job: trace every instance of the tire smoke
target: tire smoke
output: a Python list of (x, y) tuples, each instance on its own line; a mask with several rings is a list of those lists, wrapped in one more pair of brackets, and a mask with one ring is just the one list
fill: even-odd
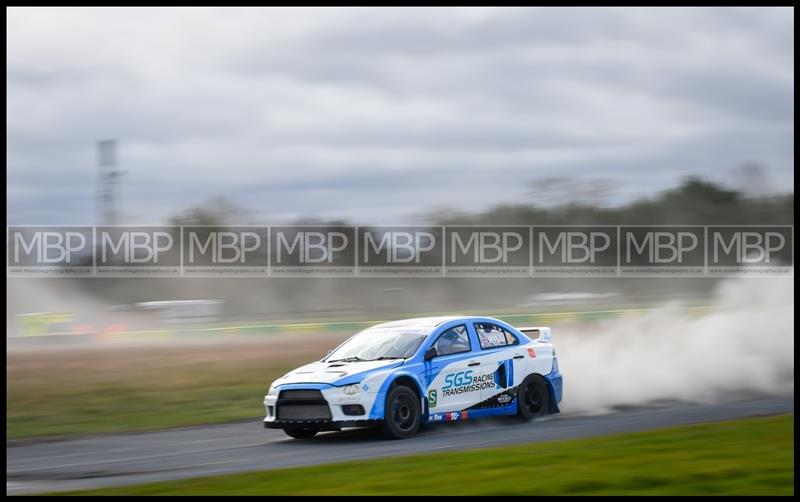
[(640, 405), (657, 401), (711, 402), (737, 394), (777, 394), (793, 392), (794, 366), (793, 279), (749, 278), (723, 281), (715, 292), (712, 304), (718, 308), (700, 316), (673, 311), (654, 311), (641, 317), (617, 319), (579, 326), (563, 325), (553, 336), (564, 381), (564, 397), (560, 408), (566, 412), (601, 413), (620, 407)]

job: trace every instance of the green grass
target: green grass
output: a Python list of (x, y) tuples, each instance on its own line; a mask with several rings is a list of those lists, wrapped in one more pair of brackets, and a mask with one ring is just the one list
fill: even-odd
[(83, 495), (279, 495), (373, 494), (419, 495), (515, 494), (534, 495), (562, 494), (755, 495), (790, 495), (794, 494), (793, 435), (793, 414), (775, 417), (747, 419), (585, 439), (521, 445), (459, 452), (441, 453), (191, 479), (68, 493)]
[(262, 401), (270, 381), (319, 355), (303, 353), (309, 346), (289, 350), (251, 344), (231, 347), (221, 345), (201, 348), (162, 348), (63, 352), (39, 354), (9, 354), (7, 366), (7, 440), (153, 429), (216, 423), (258, 417), (264, 413)]

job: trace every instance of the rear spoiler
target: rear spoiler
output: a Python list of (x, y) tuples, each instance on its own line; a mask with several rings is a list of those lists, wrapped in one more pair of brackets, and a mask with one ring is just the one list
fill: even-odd
[(550, 327), (520, 327), (516, 329), (540, 342), (550, 342), (551, 338), (551, 331)]

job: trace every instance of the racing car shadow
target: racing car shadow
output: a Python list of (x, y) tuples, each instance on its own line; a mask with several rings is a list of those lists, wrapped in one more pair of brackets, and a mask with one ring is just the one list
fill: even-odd
[[(526, 422), (510, 417), (487, 417), (479, 420), (461, 421), (449, 423), (429, 423), (423, 426), (411, 440), (429, 436), (436, 436), (444, 434), (462, 432), (473, 432), (488, 429), (512, 427), (524, 427), (534, 423), (546, 422), (551, 417), (543, 417), (530, 422)], [(313, 443), (318, 444), (322, 443), (341, 444), (372, 443), (376, 441), (396, 441), (383, 437), (378, 428), (352, 428), (338, 431), (331, 431), (321, 432), (313, 438), (306, 440), (293, 440), (287, 437), (286, 441), (290, 443), (303, 444)]]
[(316, 444), (323, 443), (350, 443), (373, 442), (382, 438), (379, 429), (375, 428), (351, 428), (337, 431), (327, 431), (321, 432), (312, 438), (301, 440), (286, 438), (287, 443), (302, 444), (307, 444), (312, 443)]
[[(300, 440), (286, 438), (286, 443), (297, 444), (347, 444), (372, 443), (384, 441), (395, 442), (395, 440), (389, 439), (383, 436), (378, 428), (354, 428), (337, 431), (329, 431), (321, 432), (312, 438)], [(410, 441), (427, 435), (438, 433), (439, 426), (434, 430), (430, 425), (424, 429), (421, 429)], [(409, 441), (408, 439), (403, 441)]]

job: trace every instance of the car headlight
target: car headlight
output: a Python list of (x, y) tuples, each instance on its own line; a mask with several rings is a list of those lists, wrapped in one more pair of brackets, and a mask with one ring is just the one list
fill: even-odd
[(348, 385), (344, 387), (343, 388), (343, 393), (347, 395), (354, 395), (358, 393), (359, 393), (359, 385), (357, 384), (351, 384), (353, 385)]

